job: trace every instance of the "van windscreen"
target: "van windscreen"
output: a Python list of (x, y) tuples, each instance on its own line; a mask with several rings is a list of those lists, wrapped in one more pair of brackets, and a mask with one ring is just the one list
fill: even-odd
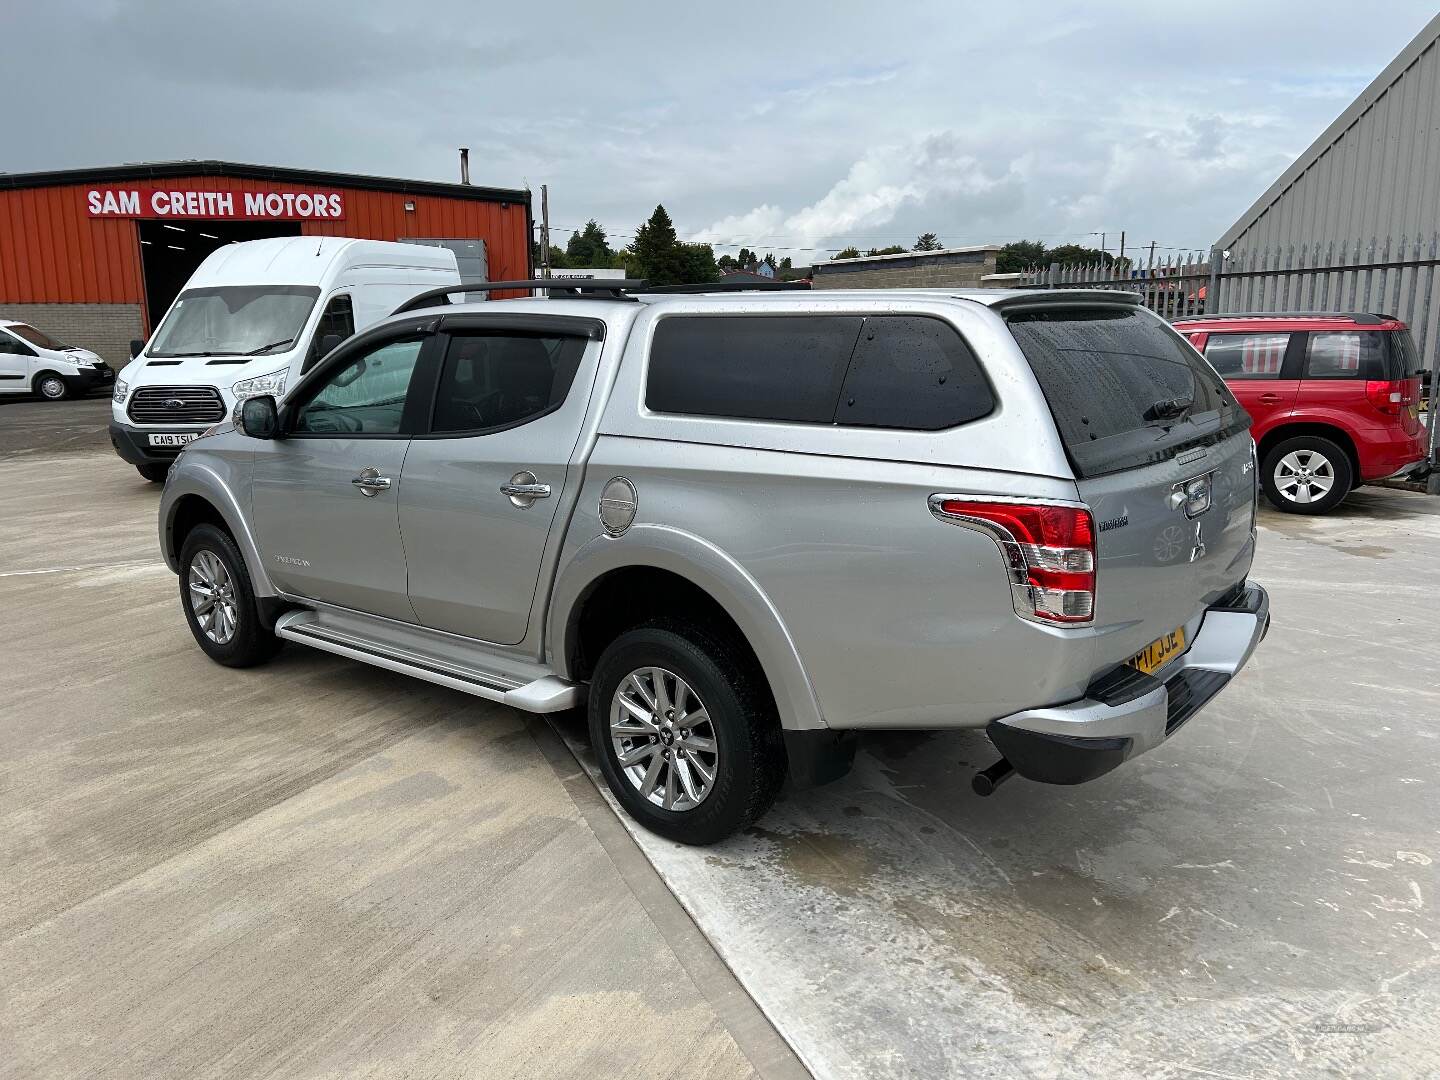
[(224, 356), (247, 356), (287, 350), (300, 335), (320, 293), (314, 286), (255, 285), (188, 289), (180, 295), (157, 332), (147, 355), (153, 357)]
[(1144, 310), (1116, 307), (1074, 308), (1057, 306), (1018, 311), (1007, 316), (1009, 327), (1038, 380), (1079, 477), (1103, 475), (1163, 460), (1184, 447), (1213, 442), (1248, 427), (1250, 422), (1220, 378), (1198, 353), (1165, 323)]

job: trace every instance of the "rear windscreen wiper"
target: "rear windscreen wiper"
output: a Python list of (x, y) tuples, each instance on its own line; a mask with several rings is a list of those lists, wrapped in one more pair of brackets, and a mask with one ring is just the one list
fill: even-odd
[(1141, 418), (1147, 422), (1159, 422), (1181, 419), (1192, 409), (1195, 403), (1193, 399), (1189, 400), (1175, 398), (1156, 401), (1146, 408)]

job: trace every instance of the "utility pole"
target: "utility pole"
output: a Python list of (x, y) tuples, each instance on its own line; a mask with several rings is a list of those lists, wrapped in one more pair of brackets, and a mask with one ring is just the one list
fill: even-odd
[(1149, 270), (1153, 273), (1155, 266), (1155, 251), (1157, 244), (1153, 239), (1150, 245), (1149, 260)]
[(1126, 233), (1123, 229), (1120, 235), (1119, 252), (1119, 259), (1124, 260)]
[(550, 258), (550, 238), (548, 204), (548, 185), (542, 184), (541, 189), (542, 215), (541, 238), (541, 248), (542, 278), (549, 279), (551, 275)]

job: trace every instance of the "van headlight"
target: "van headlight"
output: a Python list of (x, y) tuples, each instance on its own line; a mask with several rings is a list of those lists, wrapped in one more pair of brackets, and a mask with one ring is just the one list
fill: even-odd
[(112, 396), (112, 400), (118, 404), (123, 404), (128, 394), (128, 385), (124, 380), (117, 378), (115, 382)]
[(231, 388), (233, 396), (239, 401), (252, 397), (263, 395), (273, 395), (277, 400), (284, 395), (288, 367), (268, 374), (258, 376), (236, 382)]

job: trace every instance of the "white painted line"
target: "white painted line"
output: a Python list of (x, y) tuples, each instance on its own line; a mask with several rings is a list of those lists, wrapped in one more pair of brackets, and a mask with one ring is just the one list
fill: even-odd
[(0, 578), (41, 575), (62, 573), (130, 568), (157, 565), (154, 561), (146, 559), (123, 562), (80, 566), (66, 566), (14, 571), (0, 571)]

